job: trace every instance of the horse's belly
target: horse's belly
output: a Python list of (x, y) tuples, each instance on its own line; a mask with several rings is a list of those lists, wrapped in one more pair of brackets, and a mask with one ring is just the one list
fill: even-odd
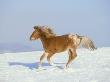
[(58, 53), (59, 52), (64, 52), (65, 51), (70, 47), (66, 46), (58, 46), (60, 47), (56, 47), (56, 52)]

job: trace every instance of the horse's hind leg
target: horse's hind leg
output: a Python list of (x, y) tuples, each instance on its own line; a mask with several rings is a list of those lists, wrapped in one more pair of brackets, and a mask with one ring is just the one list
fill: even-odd
[(70, 63), (77, 57), (76, 50), (74, 48), (73, 50), (69, 50), (69, 58), (67, 64), (66, 63), (66, 68), (68, 68)]
[(49, 54), (45, 52), (44, 52), (42, 56), (40, 58), (40, 66), (42, 66), (43, 59)]
[(68, 55), (69, 53), (69, 58), (67, 64), (66, 63), (66, 67), (67, 69), (68, 65), (71, 61), (72, 52), (69, 50)]

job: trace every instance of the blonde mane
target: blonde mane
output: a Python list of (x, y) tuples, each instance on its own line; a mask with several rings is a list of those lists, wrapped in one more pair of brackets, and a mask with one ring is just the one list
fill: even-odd
[[(35, 32), (37, 30), (40, 34), (41, 36), (45, 36), (47, 38), (53, 37), (57, 35), (53, 32), (53, 30), (48, 26), (44, 26), (36, 25), (38, 26), (34, 26)], [(32, 35), (34, 35), (36, 33), (34, 32)], [(36, 34), (35, 36), (37, 36)]]
[(47, 39), (48, 38), (52, 37), (56, 36), (56, 35), (50, 27), (46, 26), (44, 27), (46, 28), (40, 28), (43, 29), (43, 32)]

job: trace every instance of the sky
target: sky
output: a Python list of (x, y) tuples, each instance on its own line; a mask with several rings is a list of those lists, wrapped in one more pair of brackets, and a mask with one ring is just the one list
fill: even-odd
[(109, 0), (0, 0), (0, 43), (3, 44), (11, 44), (15, 43), (20, 44), (24, 44), (28, 46), (31, 46), (37, 49), (41, 49), (42, 47), (40, 40), (33, 41), (29, 41), (29, 38), (34, 29), (33, 30), (33, 26), (38, 25), (47, 25), (53, 28), (56, 34), (61, 35), (71, 33), (78, 33), (76, 34), (87, 36), (92, 39), (95, 43), (97, 47), (109, 47), (110, 45), (110, 2)]

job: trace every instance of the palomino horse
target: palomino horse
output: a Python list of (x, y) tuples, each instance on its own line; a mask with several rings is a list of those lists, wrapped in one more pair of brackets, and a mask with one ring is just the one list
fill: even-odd
[(95, 49), (96, 49), (92, 41), (93, 40), (91, 40), (88, 38), (84, 36), (80, 36), (76, 34), (75, 35), (69, 34), (58, 36), (55, 34), (54, 33), (48, 26), (34, 26), (34, 31), (30, 37), (30, 40), (33, 40), (40, 39), (43, 45), (44, 51), (43, 55), (40, 57), (40, 65), (42, 65), (42, 61), (47, 55), (47, 59), (50, 65), (51, 64), (52, 64), (50, 59), (51, 59), (52, 56), (56, 53), (62, 52), (68, 50), (69, 57), (68, 61), (66, 65), (66, 69), (69, 65), (77, 56), (76, 50), (81, 43), (82, 45), (82, 46), (88, 49), (94, 50)]

